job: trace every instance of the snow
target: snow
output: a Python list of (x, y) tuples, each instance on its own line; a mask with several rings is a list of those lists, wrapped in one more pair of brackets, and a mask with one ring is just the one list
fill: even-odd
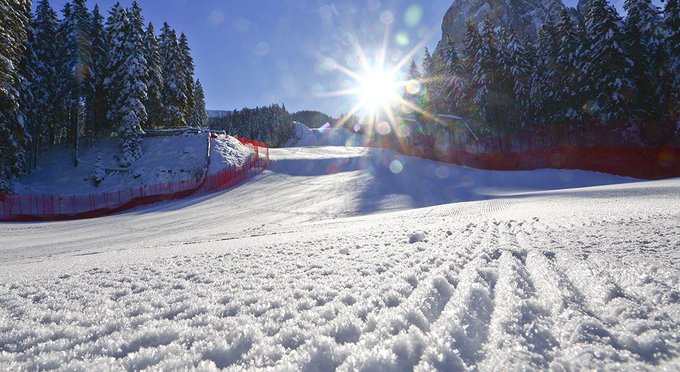
[[(99, 219), (49, 223), (0, 223), (0, 369), (204, 369), (269, 367), (273, 369), (338, 370), (585, 369), (680, 369), (680, 180), (644, 181), (582, 171), (493, 172), (471, 169), (402, 156), (386, 150), (360, 148), (324, 147), (271, 149), (271, 169), (234, 188), (221, 193), (157, 205)], [(397, 160), (404, 165), (400, 173), (392, 173), (388, 165)]]
[[(72, 148), (64, 146), (48, 150), (41, 157), (38, 169), (21, 179), (15, 186), (15, 192), (19, 194), (72, 194), (79, 195), (96, 194), (163, 183), (187, 181), (204, 172), (207, 159), (207, 134), (187, 134), (179, 136), (147, 137), (143, 139), (143, 157), (127, 169), (120, 168), (118, 159), (120, 151), (117, 139), (103, 139), (93, 148), (79, 150), (80, 163), (78, 167), (72, 167)], [(94, 185), (91, 178), (96, 167), (98, 155), (101, 155), (103, 167), (108, 171), (103, 181), (98, 187)]]
[(359, 134), (351, 132), (344, 128), (334, 128), (327, 125), (320, 128), (311, 129), (302, 123), (294, 122), (293, 127), (293, 134), (291, 139), (287, 141), (284, 147), (301, 147), (324, 146), (347, 146), (351, 147), (364, 146), (364, 138)]
[(224, 136), (223, 135), (212, 140), (211, 145), (211, 163), (209, 169), (209, 174), (215, 174), (223, 170), (242, 166), (249, 158), (252, 150), (242, 144), (237, 140), (230, 136)]

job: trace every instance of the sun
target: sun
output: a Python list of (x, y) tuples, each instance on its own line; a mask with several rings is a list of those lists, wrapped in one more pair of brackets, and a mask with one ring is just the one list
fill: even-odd
[(358, 79), (358, 92), (361, 100), (365, 102), (365, 106), (374, 113), (379, 110), (391, 106), (399, 100), (398, 90), (399, 92), (399, 84), (393, 72), (381, 69), (373, 69)]
[[(318, 94), (323, 97), (342, 96), (351, 96), (356, 97), (357, 101), (350, 110), (335, 122), (334, 127), (338, 128), (342, 127), (357, 114), (365, 113), (365, 123), (368, 127), (366, 140), (370, 143), (375, 128), (379, 134), (381, 127), (385, 128), (387, 133), (395, 133), (400, 142), (406, 137), (404, 130), (408, 131), (406, 121), (415, 122), (410, 113), (416, 113), (420, 116), (428, 119), (437, 124), (446, 125), (435, 115), (418, 106), (409, 98), (418, 94), (420, 86), (426, 81), (422, 79), (416, 80), (406, 79), (404, 70), (419, 50), (423, 48), (428, 40), (436, 34), (438, 29), (434, 28), (427, 34), (423, 36), (421, 41), (413, 46), (409, 52), (388, 58), (389, 31), (387, 27), (381, 48), (372, 50), (375, 57), (369, 58), (365, 50), (357, 41), (356, 37), (349, 37), (355, 53), (346, 61), (352, 61), (353, 68), (342, 64), (333, 58), (319, 54), (321, 66), (329, 71), (337, 71), (349, 78), (343, 81), (342, 88), (338, 90), (330, 90)], [(410, 97), (405, 97), (406, 92)]]

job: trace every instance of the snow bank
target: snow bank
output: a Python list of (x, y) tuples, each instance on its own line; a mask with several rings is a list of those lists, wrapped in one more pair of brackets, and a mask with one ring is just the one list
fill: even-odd
[(302, 123), (294, 122), (293, 135), (291, 139), (287, 141), (284, 147), (302, 147), (325, 146), (348, 146), (353, 147), (360, 146), (364, 146), (364, 141), (363, 136), (352, 132), (344, 128), (333, 128), (329, 126), (325, 126), (317, 129), (311, 129)]
[[(21, 179), (15, 186), (15, 192), (19, 194), (51, 194), (80, 195), (95, 194), (170, 182), (179, 182), (200, 178), (204, 174), (207, 160), (207, 134), (186, 134), (178, 136), (150, 137), (143, 140), (143, 157), (126, 169), (121, 169), (117, 160), (119, 152), (117, 139), (102, 139), (93, 149), (81, 149), (80, 154), (80, 164), (76, 167), (72, 166), (71, 148), (61, 147), (48, 150), (42, 156), (37, 170)], [(101, 155), (102, 165), (106, 172), (104, 179), (98, 187), (94, 185), (91, 178), (99, 155)]]
[[(80, 156), (80, 163), (78, 167), (72, 167), (71, 149), (62, 147), (49, 150), (42, 156), (38, 169), (25, 177), (16, 184), (15, 191), (19, 194), (50, 194), (79, 195), (96, 194), (171, 182), (180, 182), (192, 179), (199, 179), (205, 174), (207, 159), (207, 134), (185, 133), (181, 135), (144, 138), (144, 155), (128, 169), (123, 169), (118, 166), (118, 145), (115, 139), (105, 139), (96, 145), (96, 149), (82, 150)], [(230, 136), (220, 136), (211, 140), (211, 163), (208, 173), (214, 174), (222, 170), (242, 166), (253, 151)], [(96, 187), (93, 180), (94, 173), (104, 180)]]

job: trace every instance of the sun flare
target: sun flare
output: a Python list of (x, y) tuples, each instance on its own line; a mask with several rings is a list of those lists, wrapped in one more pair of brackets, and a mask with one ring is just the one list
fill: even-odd
[(372, 141), (374, 132), (385, 135), (391, 133), (395, 134), (399, 141), (403, 141), (409, 129), (405, 122), (414, 122), (413, 113), (442, 125), (440, 119), (418, 106), (410, 97), (414, 97), (421, 93), (421, 86), (424, 80), (408, 80), (403, 71), (418, 51), (424, 47), (427, 40), (435, 34), (438, 29), (434, 29), (427, 35), (423, 36), (421, 41), (413, 46), (411, 50), (397, 58), (388, 56), (389, 30), (386, 29), (382, 46), (369, 53), (353, 38), (354, 58), (348, 58), (353, 62), (351, 67), (342, 64), (332, 58), (321, 56), (322, 65), (330, 71), (336, 71), (348, 77), (343, 83), (343, 88), (320, 93), (321, 96), (347, 96), (356, 98), (356, 102), (351, 109), (335, 122), (334, 127), (343, 127), (345, 123), (357, 115), (366, 114), (363, 119), (367, 129), (365, 136), (368, 142)]
[(396, 102), (399, 98), (398, 92), (399, 86), (393, 73), (380, 69), (370, 71), (359, 79), (359, 93), (361, 100), (366, 101), (366, 107), (373, 111), (379, 110), (384, 107), (388, 107)]

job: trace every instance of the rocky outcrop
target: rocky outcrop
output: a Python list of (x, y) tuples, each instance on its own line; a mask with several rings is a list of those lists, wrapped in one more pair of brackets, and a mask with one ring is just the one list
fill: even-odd
[(502, 25), (506, 27), (512, 27), (521, 39), (527, 36), (535, 37), (544, 20), (551, 14), (556, 21), (561, 11), (565, 7), (561, 0), (455, 0), (452, 6), (448, 9), (442, 24), (442, 39), (439, 43), (437, 50), (441, 46), (447, 33), (461, 49), (464, 41), (466, 22), (469, 20), (481, 27), (488, 17), (495, 26)]

